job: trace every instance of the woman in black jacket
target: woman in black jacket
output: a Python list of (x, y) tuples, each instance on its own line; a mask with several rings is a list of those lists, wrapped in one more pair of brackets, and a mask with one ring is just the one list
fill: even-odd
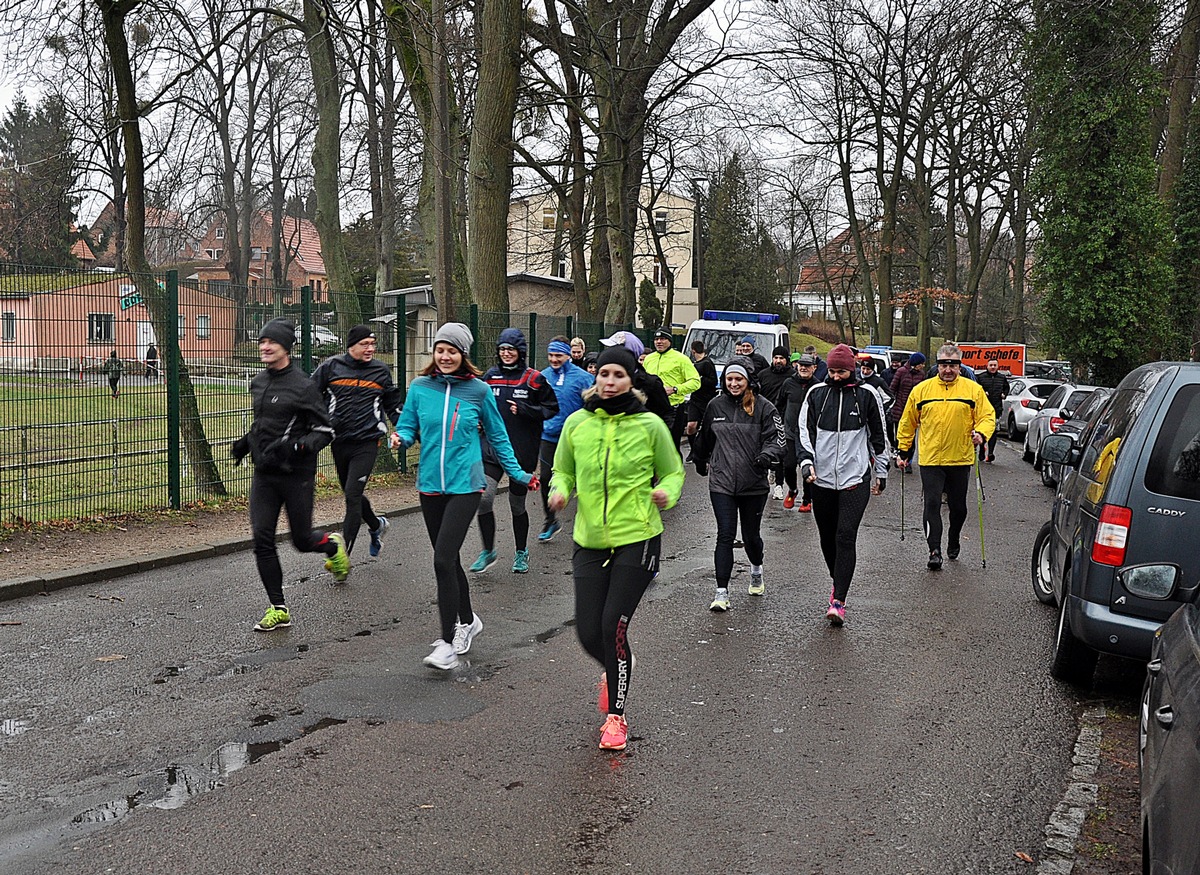
[(693, 449), (697, 473), (709, 475), (710, 496), (717, 522), (717, 542), (714, 554), (716, 593), (709, 610), (723, 612), (729, 609), (728, 583), (733, 571), (733, 546), (740, 518), (742, 538), (747, 556), (751, 564), (750, 595), (761, 596), (766, 592), (763, 574), (764, 546), (760, 532), (761, 520), (768, 494), (767, 471), (779, 463), (785, 451), (782, 420), (775, 406), (764, 397), (756, 396), (750, 386), (751, 363), (736, 356), (726, 367), (724, 373), (725, 393), (709, 402)]

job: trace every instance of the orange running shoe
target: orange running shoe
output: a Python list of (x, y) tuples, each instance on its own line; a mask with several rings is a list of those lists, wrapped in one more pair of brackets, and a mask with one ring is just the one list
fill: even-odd
[(603, 727), (599, 748), (607, 750), (624, 750), (626, 746), (628, 737), (628, 729), (627, 722), (622, 715), (609, 714)]
[(792, 509), (795, 504), (795, 500), (797, 495), (797, 491), (789, 491), (784, 499), (783, 506), (786, 509)]

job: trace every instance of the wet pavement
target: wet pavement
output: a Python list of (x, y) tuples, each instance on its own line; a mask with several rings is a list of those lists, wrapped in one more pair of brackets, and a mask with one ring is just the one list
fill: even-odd
[[(293, 628), (265, 635), (250, 630), (265, 605), (250, 553), (243, 552), (0, 603), (0, 652), (5, 667), (0, 709), (0, 870), (6, 873), (177, 872), (463, 872), (816, 873), (1031, 872), (1019, 854), (1040, 858), (1047, 820), (1068, 784), (1081, 698), (1047, 676), (1054, 612), (1034, 600), (1028, 580), (1032, 537), (1048, 513), (1050, 495), (1014, 449), (1002, 443), (998, 464), (985, 467), (987, 568), (981, 567), (974, 491), (961, 560), (937, 574), (925, 571), (917, 478), (905, 484), (906, 539), (899, 541), (899, 475), (868, 508), (846, 627), (832, 630), (822, 618), (829, 587), (811, 519), (770, 500), (765, 521), (767, 596), (747, 597), (748, 569), (740, 550), (729, 614), (711, 614), (713, 522), (704, 480), (690, 473), (683, 502), (666, 516), (663, 571), (631, 623), (631, 641), (638, 658), (628, 709), (632, 741), (624, 754), (598, 751), (597, 668), (581, 653), (572, 626), (569, 525), (551, 544), (532, 544), (532, 573), (514, 576), (507, 505), (498, 512), (501, 562), (473, 580), (473, 601), (486, 626), (461, 669), (442, 674), (420, 665), (437, 633), (430, 553), (419, 516), (393, 525), (379, 561), (360, 561), (346, 586), (334, 586), (316, 558), (281, 548)], [(479, 546), (473, 530), (462, 555), (468, 565)]]

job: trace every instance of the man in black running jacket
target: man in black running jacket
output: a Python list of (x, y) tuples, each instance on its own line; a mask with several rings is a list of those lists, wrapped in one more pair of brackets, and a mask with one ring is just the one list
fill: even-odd
[(376, 515), (364, 492), (376, 462), (380, 440), (388, 436), (390, 421), (393, 426), (400, 417), (400, 391), (393, 383), (390, 370), (383, 362), (375, 360), (377, 337), (369, 325), (356, 325), (347, 335), (347, 352), (327, 359), (317, 367), (312, 378), (327, 403), (336, 436), (331, 448), (339, 480), (344, 493), (346, 508), (342, 530), (348, 552), (352, 551), (362, 522), (366, 522), (371, 536), (370, 555), (377, 556), (381, 548), (381, 537), (388, 525), (386, 518)]

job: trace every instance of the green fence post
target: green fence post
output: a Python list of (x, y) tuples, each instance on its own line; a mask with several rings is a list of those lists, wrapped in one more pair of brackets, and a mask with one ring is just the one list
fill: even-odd
[(574, 325), (574, 316), (567, 316), (566, 335), (569, 340), (575, 336)]
[[(408, 385), (407, 374), (408, 334), (408, 321), (406, 309), (406, 298), (402, 296), (397, 296), (396, 322), (398, 338), (397, 373), (396, 384), (400, 392), (401, 407), (406, 402)], [(398, 450), (399, 462), (399, 469), (402, 475), (407, 473), (407, 449), (402, 447)]]
[(172, 335), (163, 345), (166, 358), (168, 495), (169, 505), (174, 511), (182, 508), (181, 433), (180, 348), (178, 333), (179, 301), (178, 270), (169, 270), (166, 275), (166, 307), (169, 316), (167, 324), (171, 327)]
[(302, 365), (304, 371), (310, 375), (313, 371), (312, 298), (312, 289), (310, 285), (303, 285), (301, 289), (301, 311)]
[(530, 312), (529, 317), (529, 359), (527, 364), (532, 364), (533, 361), (540, 360), (540, 356), (538, 352), (537, 325), (537, 312)]
[(469, 318), (470, 322), (469, 328), (472, 336), (472, 343), (470, 353), (471, 360), (477, 362), (479, 359), (478, 353), (479, 339), (479, 305), (473, 302), (470, 306)]

